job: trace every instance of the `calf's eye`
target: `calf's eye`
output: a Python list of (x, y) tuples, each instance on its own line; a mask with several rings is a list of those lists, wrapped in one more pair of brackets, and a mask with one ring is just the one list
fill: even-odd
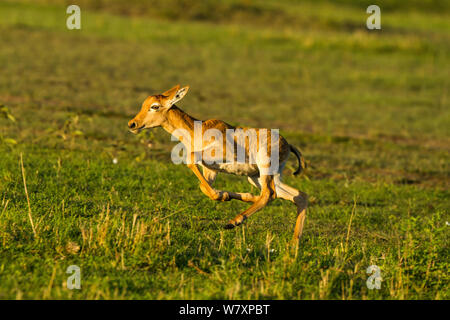
[(152, 108), (150, 109), (154, 110), (158, 110), (160, 106), (156, 105), (154, 105), (150, 107)]

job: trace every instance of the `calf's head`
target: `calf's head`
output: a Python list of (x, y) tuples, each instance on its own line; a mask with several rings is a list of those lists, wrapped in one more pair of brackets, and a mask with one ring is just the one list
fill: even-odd
[(182, 88), (178, 85), (161, 94), (149, 96), (143, 103), (140, 111), (133, 119), (128, 122), (128, 127), (131, 132), (135, 134), (139, 133), (142, 130), (148, 128), (152, 128), (160, 126), (167, 120), (167, 112), (175, 103), (183, 98), (189, 90), (189, 86), (188, 86)]

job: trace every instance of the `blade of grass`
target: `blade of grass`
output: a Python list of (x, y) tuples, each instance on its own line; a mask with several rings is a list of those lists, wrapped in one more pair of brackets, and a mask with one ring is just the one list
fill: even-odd
[(29, 197), (27, 189), (26, 180), (25, 170), (23, 164), (23, 156), (21, 152), (20, 157), (20, 162), (23, 180), (24, 187), (25, 193), (27, 199), (28, 209), (28, 214), (29, 218), (32, 228), (34, 236), (35, 237), (37, 237), (37, 235), (33, 221), (32, 217), (31, 208)]

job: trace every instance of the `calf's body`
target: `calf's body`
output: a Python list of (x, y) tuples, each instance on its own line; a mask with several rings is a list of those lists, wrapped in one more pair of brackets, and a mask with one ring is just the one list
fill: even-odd
[[(307, 195), (300, 191), (282, 182), (282, 172), (291, 151), (295, 154), (299, 162), (299, 169), (293, 174), (298, 174), (306, 167), (301, 153), (281, 136), (268, 129), (244, 128), (234, 127), (220, 120), (213, 119), (200, 122), (177, 107), (175, 103), (183, 98), (188, 91), (188, 87), (181, 88), (177, 86), (162, 94), (148, 97), (144, 102), (140, 111), (128, 124), (130, 131), (137, 133), (143, 129), (161, 126), (183, 143), (187, 152), (187, 165), (199, 179), (201, 191), (211, 199), (217, 201), (227, 201), (234, 199), (251, 203), (250, 207), (229, 221), (225, 227), (229, 229), (239, 225), (251, 215), (265, 206), (271, 201), (277, 198), (288, 200), (294, 203), (297, 208), (297, 218), (294, 231), (294, 242), (297, 243), (302, 233), (307, 205)], [(219, 172), (245, 176), (251, 184), (260, 189), (260, 195), (219, 190), (212, 187)], [(211, 132), (215, 133), (209, 139), (205, 139), (205, 134)], [(200, 143), (195, 143), (198, 136), (202, 137)], [(239, 154), (244, 156), (245, 161), (239, 158)], [(230, 148), (234, 148), (230, 157)], [(233, 135), (228, 134), (233, 131)]]

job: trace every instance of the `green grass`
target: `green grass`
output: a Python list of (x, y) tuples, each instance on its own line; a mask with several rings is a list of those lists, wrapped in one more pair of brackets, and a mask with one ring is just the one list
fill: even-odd
[[(0, 106), (0, 146), (0, 299), (426, 299), (449, 299), (449, 159), (450, 141), (449, 84), (450, 14), (447, 2), (413, 1), (408, 8), (390, 0), (382, 14), (382, 30), (374, 33), (365, 30), (365, 2), (312, 2), (226, 1), (216, 7), (212, 1), (186, 12), (169, 6), (176, 0), (143, 6), (105, 5), (102, 1), (82, 2), (82, 30), (70, 31), (65, 28), (66, 10), (55, 1), (0, 2)], [(288, 247), (296, 216), (293, 204), (277, 200), (232, 231), (222, 229), (226, 222), (248, 206), (239, 202), (216, 203), (202, 195), (196, 178), (187, 168), (170, 163), (170, 136), (160, 129), (133, 136), (125, 128), (147, 95), (161, 92), (178, 83), (192, 87), (179, 106), (199, 119), (219, 118), (236, 125), (279, 128), (290, 143), (301, 148), (310, 165), (305, 178), (291, 176), (296, 163), (290, 159), (284, 181), (311, 195), (303, 238), (296, 254)], [(224, 190), (258, 192), (243, 179), (220, 174), (215, 186)], [(81, 266), (82, 290), (68, 290), (65, 286), (67, 266)], [(383, 280), (381, 290), (368, 290), (366, 268), (373, 264), (380, 267)], [(36, 237), (31, 227), (20, 163), (22, 153)], [(224, 12), (233, 19), (222, 19)], [(211, 9), (216, 13), (201, 15)], [(277, 12), (279, 19), (269, 19)]]

